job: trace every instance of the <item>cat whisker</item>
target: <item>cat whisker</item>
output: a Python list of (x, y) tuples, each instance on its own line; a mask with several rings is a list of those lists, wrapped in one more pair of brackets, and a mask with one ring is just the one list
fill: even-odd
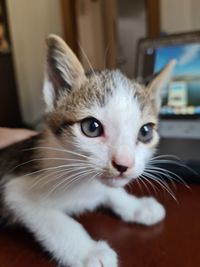
[(146, 176), (145, 178), (145, 174), (143, 178), (143, 179), (149, 182), (154, 191), (155, 195), (159, 194), (157, 193), (160, 192), (160, 188), (155, 184), (153, 184)]
[[(65, 184), (65, 182), (69, 180), (69, 182), (72, 181), (73, 179), (71, 180), (71, 178), (76, 177), (79, 173), (79, 172), (77, 173), (73, 173), (70, 177), (69, 179), (69, 176), (66, 176), (66, 173), (64, 173), (58, 177), (57, 176), (57, 180), (59, 180), (52, 188), (48, 193), (48, 195), (50, 195), (54, 192), (58, 190), (61, 186)], [(86, 170), (81, 172), (84, 172), (82, 173), (86, 172)], [(64, 188), (63, 191), (65, 191)]]
[(165, 182), (155, 175), (153, 175), (150, 173), (144, 172), (144, 175), (148, 178), (154, 181), (160, 185), (161, 187), (162, 188), (166, 190), (177, 203), (178, 203), (178, 202), (174, 194), (174, 193)]
[[(36, 182), (32, 184), (31, 188), (32, 188), (38, 184), (39, 182), (40, 184), (41, 185), (45, 185), (51, 182), (52, 182), (56, 183), (54, 182), (59, 179), (60, 176), (52, 177), (53, 178), (49, 180), (50, 177), (55, 175), (56, 174), (63, 173), (63, 175), (70, 174), (68, 173), (74, 172), (88, 168), (87, 166), (83, 166), (79, 167), (75, 167), (77, 168), (71, 167), (72, 168), (58, 170), (53, 172), (50, 169), (51, 173), (43, 176), (36, 177)], [(48, 179), (48, 180), (45, 179), (49, 178)], [(44, 179), (44, 183), (43, 181)]]
[(105, 69), (106, 67), (107, 63), (106, 65), (107, 61), (107, 57), (110, 47), (110, 45), (108, 44), (105, 49), (104, 56), (104, 61), (103, 59), (104, 65), (103, 63), (104, 67)]
[(170, 181), (174, 187), (175, 189), (176, 187), (176, 185), (173, 180), (177, 181), (175, 178), (170, 175), (168, 174), (170, 173), (166, 174), (166, 173), (156, 169), (157, 168), (150, 168), (152, 167), (148, 168), (147, 169), (148, 172), (153, 174), (157, 174), (157, 176), (161, 179), (164, 177)]
[(160, 172), (158, 172), (154, 170), (153, 171), (149, 169), (146, 169), (144, 173), (145, 174), (150, 175), (155, 178), (159, 180), (160, 181), (162, 181), (162, 185), (163, 183), (166, 187), (170, 188), (169, 187), (165, 181), (164, 181), (160, 175), (161, 175)]
[(154, 193), (157, 193), (155, 189), (155, 185), (152, 184), (151, 181), (150, 181), (143, 175), (141, 175), (140, 178), (140, 180), (143, 184), (147, 190), (149, 194), (151, 193), (149, 189), (149, 188), (144, 181), (146, 181), (149, 185), (150, 183), (150, 185), (153, 189)]
[(141, 179), (140, 175), (137, 179), (136, 179), (132, 181), (136, 181), (139, 187), (141, 192), (144, 194), (143, 189), (140, 183)]
[(190, 174), (199, 175), (198, 173), (186, 164), (185, 163), (181, 161), (176, 161), (170, 160), (166, 161), (168, 160), (156, 160), (151, 162), (154, 164), (167, 164), (176, 165), (181, 167), (189, 171), (190, 172), (192, 173)]
[(88, 159), (90, 159), (90, 157), (79, 153), (74, 151), (62, 148), (57, 148), (45, 146), (40, 146), (36, 147), (28, 149), (24, 149), (23, 151), (32, 150), (45, 149), (53, 151), (67, 153), (78, 156)]
[[(87, 170), (84, 172), (78, 173), (78, 174), (76, 177), (74, 174), (73, 178), (74, 177), (73, 179), (68, 182), (70, 183), (65, 184), (65, 188), (64, 188), (66, 191), (66, 185), (68, 190), (69, 187), (69, 185), (70, 187), (72, 183), (73, 184), (81, 179), (81, 178), (78, 177), (82, 177), (84, 174), (84, 178), (87, 174), (88, 177), (89, 174), (96, 173), (96, 171), (94, 170)], [(72, 178), (71, 176), (70, 179)]]
[[(130, 181), (126, 186), (130, 189), (132, 189)], [(138, 184), (138, 181), (137, 182)]]
[(43, 180), (45, 180), (44, 183), (48, 177), (48, 179), (49, 183), (51, 180), (49, 180), (49, 177), (50, 179), (53, 175), (54, 176), (53, 179), (56, 179), (54, 175), (56, 175), (60, 173), (65, 172), (66, 174), (66, 170), (62, 170), (64, 169), (61, 170), (51, 171), (52, 170), (48, 171), (45, 172), (51, 172), (46, 174), (46, 175), (43, 174), (36, 177), (34, 183), (31, 184), (30, 189), (32, 189), (38, 185), (39, 183), (41, 187), (42, 184), (43, 186)]
[(90, 69), (92, 72), (95, 78), (96, 84), (98, 88), (99, 86), (99, 84), (98, 77), (95, 72), (93, 67), (89, 59), (84, 50), (79, 42), (78, 43), (79, 47), (81, 51), (81, 52), (85, 58), (90, 68)]
[(174, 159), (178, 161), (182, 161), (181, 160), (178, 156), (171, 154), (163, 154), (165, 155), (160, 155), (154, 156), (152, 157), (153, 161), (155, 159), (164, 159), (162, 158), (167, 159), (167, 158), (170, 159)]
[[(77, 173), (70, 176), (63, 180), (59, 183), (58, 183), (48, 192), (48, 196), (55, 192), (56, 191), (63, 185), (64, 185), (63, 190), (63, 191), (67, 191), (71, 185), (75, 183), (75, 181), (79, 181), (83, 176), (85, 173), (85, 175), (94, 172), (94, 170), (89, 171), (87, 170), (80, 172), (77, 174)], [(68, 181), (67, 183), (65, 182)]]
[(100, 172), (98, 172), (92, 176), (87, 182), (90, 183), (95, 180), (95, 178), (102, 175), (102, 173)]
[(180, 160), (163, 159), (152, 159), (148, 162), (155, 164), (168, 164), (180, 166), (185, 168), (191, 171), (192, 172), (196, 172), (193, 170), (182, 161)]
[(58, 190), (63, 183), (64, 179), (66, 178), (66, 174), (64, 172), (63, 174), (57, 177), (58, 178), (56, 179), (60, 181), (58, 182), (52, 187), (51, 186), (51, 190), (48, 190), (44, 196), (43, 197), (43, 198), (47, 198), (52, 195), (52, 194)]
[[(148, 171), (144, 172), (144, 175), (148, 181), (148, 177), (149, 178), (153, 180), (154, 178), (158, 180), (163, 184), (161, 185), (162, 184), (158, 184), (162, 186), (160, 187), (164, 190), (166, 190), (163, 186), (169, 187), (163, 182), (165, 181), (162, 181), (162, 180), (158, 174), (155, 175), (155, 173), (147, 172)], [(156, 183), (155, 185), (157, 189), (159, 189), (159, 193), (160, 191), (161, 190), (157, 187), (159, 186), (156, 186)]]
[[(24, 174), (26, 175), (19, 176), (22, 178), (28, 176), (34, 175), (40, 173), (51, 170), (55, 170), (61, 168), (59, 169), (63, 168), (72, 167), (77, 167), (81, 165), (77, 163), (78, 164), (67, 164), (61, 165), (50, 167), (45, 168), (38, 170), (28, 173)], [(80, 166), (85, 166), (92, 167), (95, 166), (90, 164), (86, 165), (88, 164), (84, 164)], [(96, 169), (96, 166), (95, 167)]]
[(153, 157), (151, 157), (153, 158), (149, 161), (157, 164), (161, 163), (161, 164), (163, 163), (177, 165), (183, 167), (192, 173), (196, 175), (198, 175), (198, 173), (194, 170), (191, 168), (178, 157), (174, 155), (168, 154), (164, 155), (160, 155)]
[[(54, 170), (63, 170), (65, 172), (68, 170), (72, 170), (80, 168), (93, 168), (94, 166), (94, 165), (90, 164), (66, 164), (64, 165), (55, 166), (51, 167), (45, 168), (35, 171), (28, 173), (24, 175), (20, 176), (21, 178), (33, 175), (40, 174), (40, 173), (42, 174), (38, 177), (42, 176), (45, 172), (50, 172)], [(94, 168), (99, 169), (98, 166), (95, 166), (96, 167)]]
[(40, 157), (42, 158), (32, 159), (31, 160), (21, 163), (23, 164), (20, 164), (14, 167), (15, 168), (11, 170), (14, 171), (12, 170), (16, 169), (24, 165), (28, 164), (32, 162), (39, 161), (46, 161), (50, 160), (63, 161), (69, 162), (67, 161), (78, 162), (82, 163), (86, 164), (84, 163), (88, 164), (88, 161), (84, 160), (76, 159), (63, 158), (53, 157)]
[[(157, 172), (164, 176), (165, 177), (172, 182), (173, 182), (173, 180), (177, 182), (182, 183), (186, 188), (190, 189), (189, 185), (187, 185), (187, 183), (177, 174), (167, 169), (165, 169), (160, 167), (154, 166), (149, 165), (151, 166), (148, 166), (147, 170), (151, 171), (152, 172)], [(166, 172), (168, 173), (165, 173)]]

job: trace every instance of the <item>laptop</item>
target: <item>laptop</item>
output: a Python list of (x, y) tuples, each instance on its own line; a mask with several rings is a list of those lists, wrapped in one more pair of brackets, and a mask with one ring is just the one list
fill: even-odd
[(165, 165), (165, 168), (175, 172), (187, 181), (192, 182), (200, 182), (200, 32), (192, 32), (181, 34), (169, 35), (157, 38), (149, 38), (141, 39), (138, 44), (138, 48), (136, 68), (136, 78), (141, 82), (148, 83), (156, 73), (160, 71), (171, 59), (176, 59), (177, 63), (173, 71), (171, 79), (167, 87), (163, 89), (162, 96), (162, 103), (160, 111), (160, 121), (159, 130), (161, 138), (160, 144), (158, 150), (158, 155), (173, 155), (181, 159), (190, 168), (194, 170), (193, 172), (186, 168), (177, 166), (172, 164)]

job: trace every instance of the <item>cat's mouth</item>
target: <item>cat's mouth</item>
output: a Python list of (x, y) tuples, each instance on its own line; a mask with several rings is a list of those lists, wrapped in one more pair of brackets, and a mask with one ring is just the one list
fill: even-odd
[(129, 178), (123, 175), (124, 174), (120, 174), (116, 176), (104, 176), (100, 177), (101, 182), (106, 185), (112, 187), (122, 187), (126, 185), (131, 179), (132, 178)]

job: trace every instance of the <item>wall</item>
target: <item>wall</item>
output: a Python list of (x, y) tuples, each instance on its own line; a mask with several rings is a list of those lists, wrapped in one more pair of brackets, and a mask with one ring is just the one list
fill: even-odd
[(31, 125), (35, 124), (39, 120), (40, 120), (43, 109), (42, 91), (43, 81), (45, 50), (44, 40), (49, 33), (56, 33), (62, 36), (62, 28), (60, 10), (59, 1), (51, 0), (32, 1), (22, 0), (7, 0), (7, 5), (11, 37), (13, 48), (14, 58), (18, 88), (18, 92), (20, 100), (21, 108), (24, 122)]
[(102, 0), (97, 1), (85, 0), (84, 1), (80, 0), (76, 0), (77, 27), (78, 33), (79, 42), (80, 58), (86, 71), (92, 68), (97, 69), (102, 69), (104, 66), (104, 53), (105, 49), (104, 44), (105, 43), (102, 19)]
[(200, 30), (200, 1), (198, 0), (191, 0), (191, 11), (192, 25), (194, 30)]
[[(77, 19), (76, 17), (79, 46), (79, 52), (80, 58), (85, 70), (91, 70), (91, 64), (94, 69), (116, 68), (117, 49), (116, 32), (117, 10), (117, 0), (98, 0), (94, 1), (90, 0), (76, 0), (76, 11)], [(90, 62), (90, 64), (87, 63)]]
[(138, 1), (136, 0), (126, 0), (122, 1), (118, 0), (118, 25), (119, 47), (119, 62), (121, 66), (122, 71), (126, 73), (129, 77), (133, 77), (135, 71), (136, 53), (137, 43), (139, 38), (145, 37), (146, 33), (146, 18), (144, 2), (143, 0)]
[(163, 32), (172, 33), (182, 32), (187, 31), (191, 31), (200, 30), (200, 1), (198, 0), (162, 0), (160, 1), (161, 13), (161, 28)]

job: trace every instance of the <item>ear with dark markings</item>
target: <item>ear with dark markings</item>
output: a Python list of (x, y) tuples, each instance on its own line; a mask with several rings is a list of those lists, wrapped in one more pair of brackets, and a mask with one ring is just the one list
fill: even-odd
[(176, 60), (174, 59), (173, 59), (155, 76), (154, 76), (153, 80), (148, 83), (147, 87), (149, 100), (154, 100), (155, 102), (156, 108), (159, 109), (160, 107), (162, 96), (162, 91), (167, 85), (170, 81), (170, 79), (172, 75), (173, 70), (176, 64)]
[(55, 106), (55, 103), (59, 96), (62, 90), (66, 90), (70, 91), (75, 84), (80, 84), (86, 77), (84, 73), (84, 70), (80, 62), (73, 52), (61, 38), (52, 34), (48, 36), (46, 41), (47, 45), (46, 69), (46, 74), (44, 88), (44, 98), (47, 105), (50, 110)]

